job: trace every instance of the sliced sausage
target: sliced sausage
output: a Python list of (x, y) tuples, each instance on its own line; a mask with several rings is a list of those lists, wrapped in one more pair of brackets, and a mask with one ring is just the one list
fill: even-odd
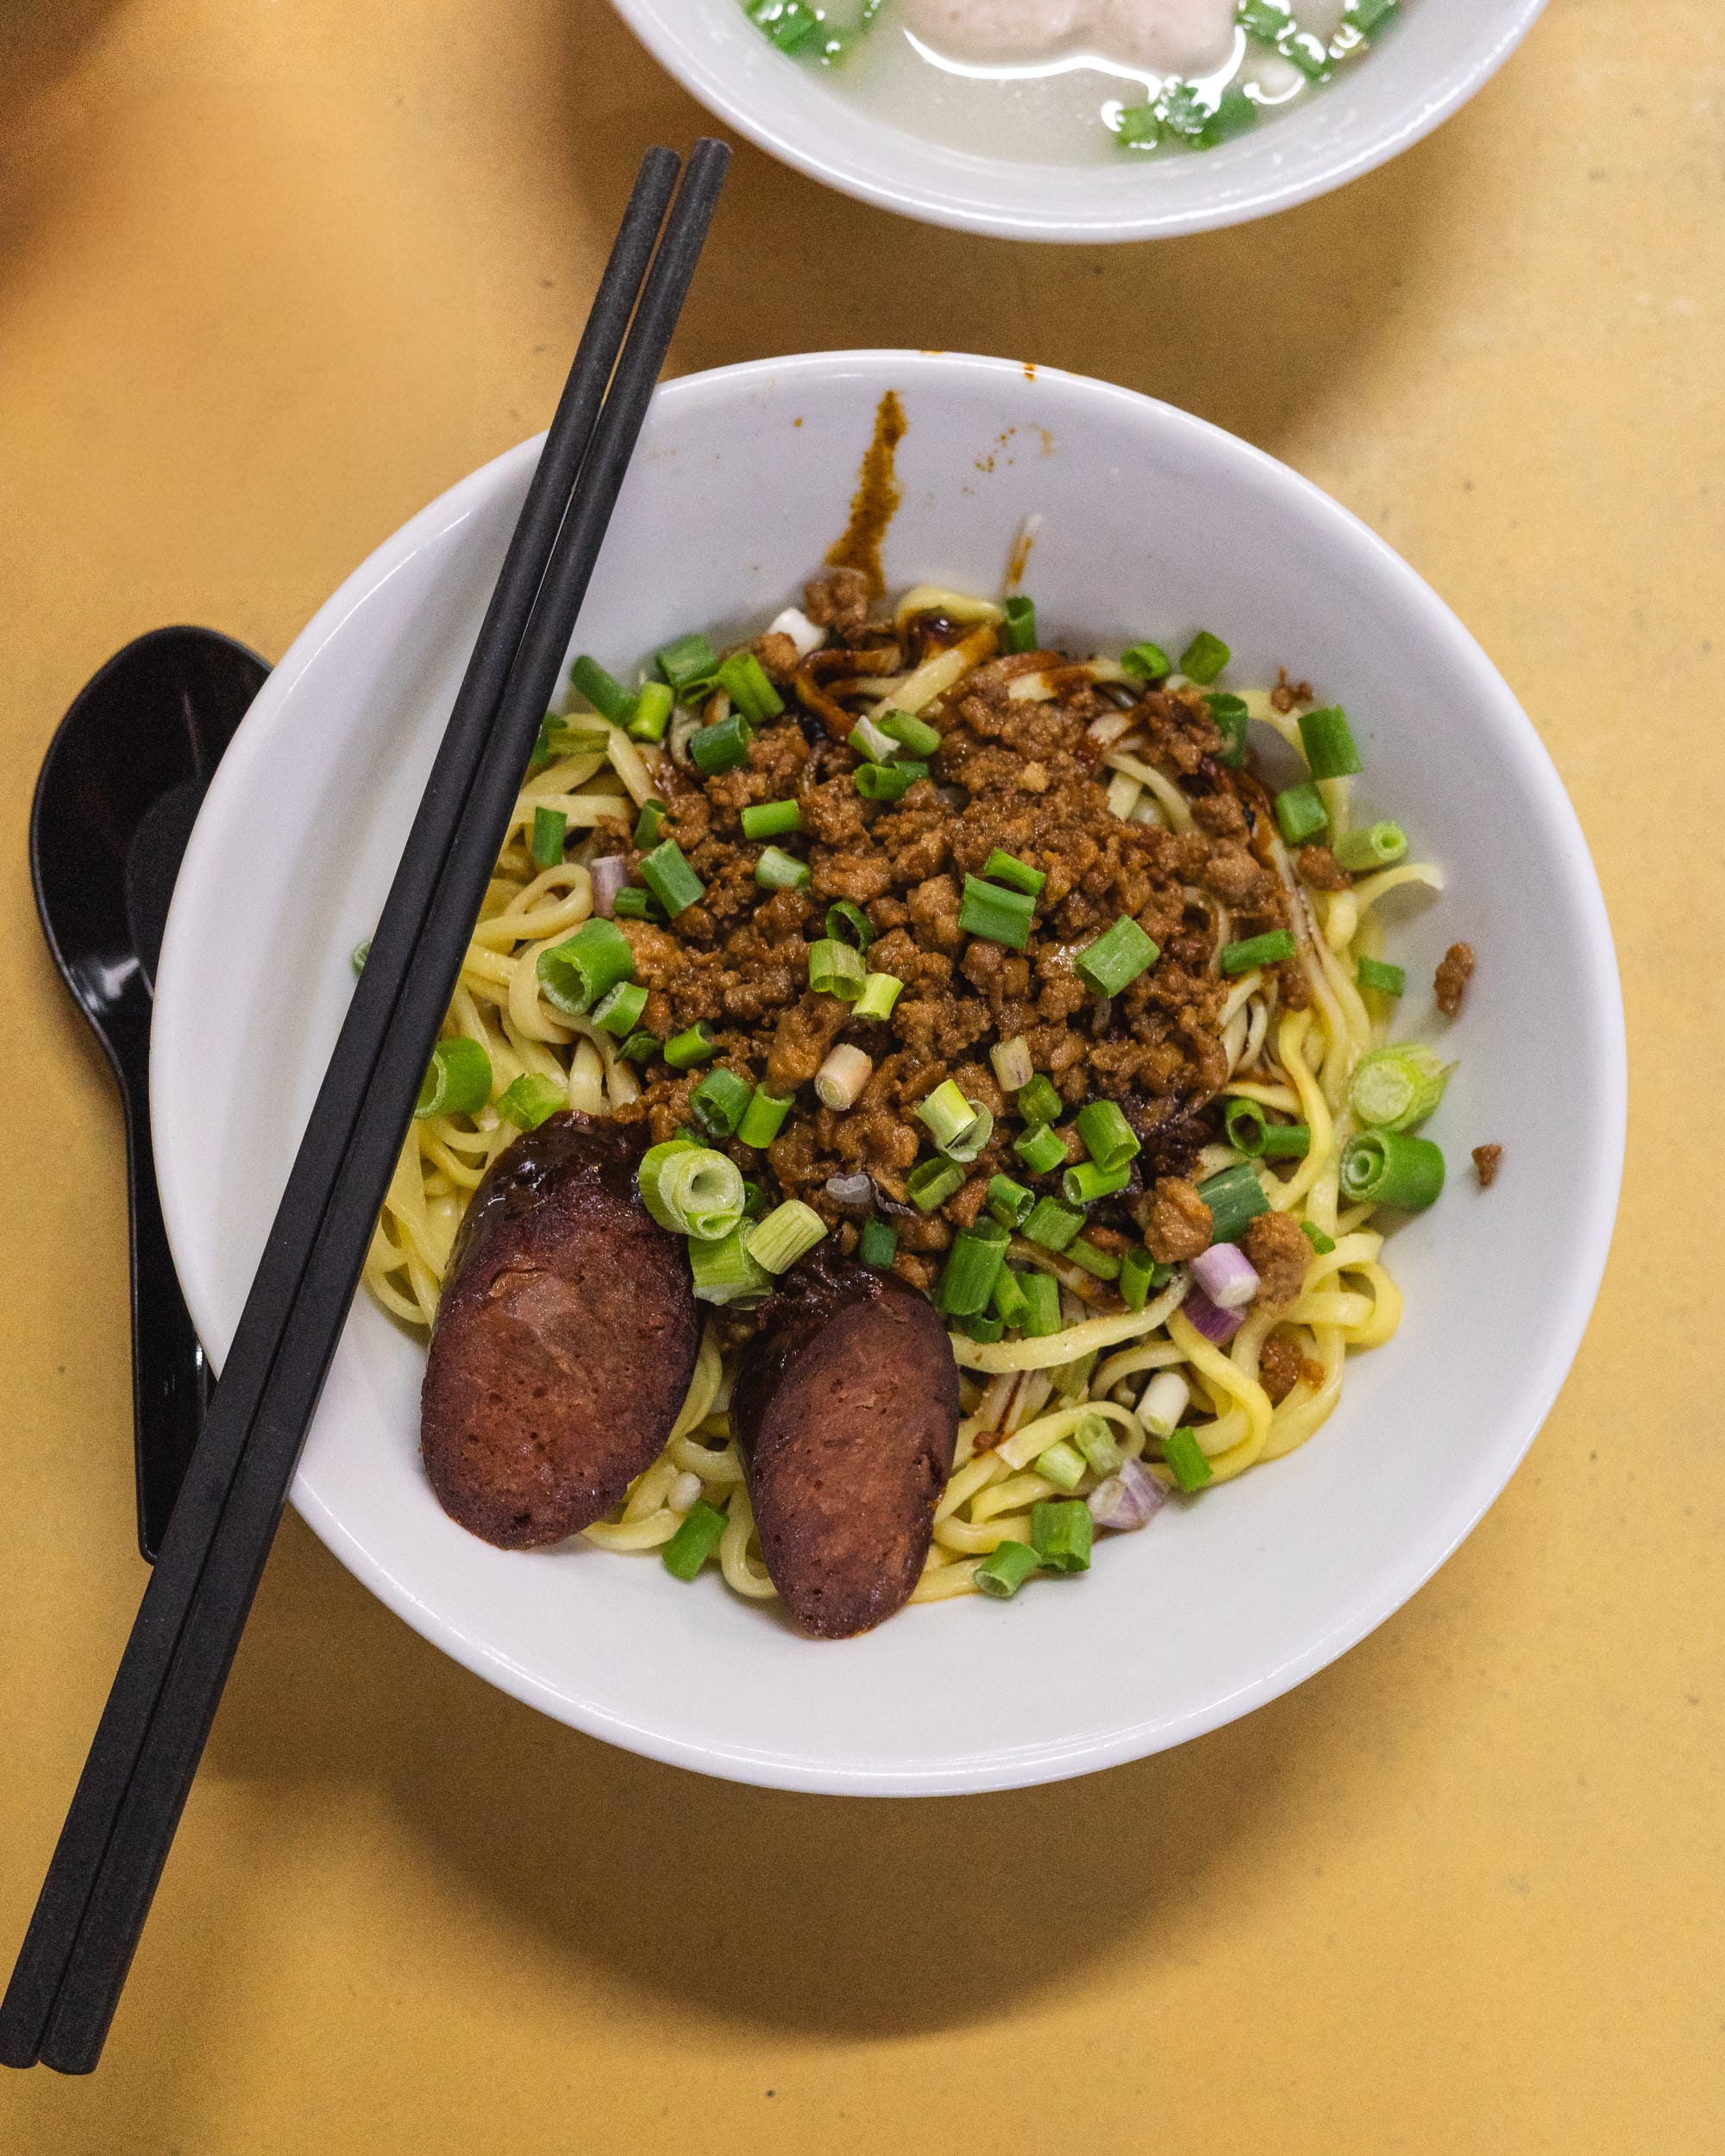
[(899, 1278), (819, 1255), (794, 1270), (762, 1314), (762, 1329), (744, 1352), (732, 1392), (732, 1425), (745, 1465), (764, 1562), (789, 1614), (801, 1629), (822, 1638), (844, 1638), (872, 1628), (899, 1608), (914, 1589), (931, 1542), (934, 1509), (951, 1469), (959, 1413), (957, 1369), (944, 1327), (929, 1300)]
[(554, 1544), (600, 1519), (662, 1451), (692, 1381), (700, 1330), (684, 1242), (655, 1224), (637, 1194), (641, 1136), (574, 1112), (554, 1116), (502, 1153), (479, 1187), (461, 1225), (436, 1318), (422, 1393), (422, 1453), (434, 1490), (448, 1514), (472, 1532), (503, 1548)]

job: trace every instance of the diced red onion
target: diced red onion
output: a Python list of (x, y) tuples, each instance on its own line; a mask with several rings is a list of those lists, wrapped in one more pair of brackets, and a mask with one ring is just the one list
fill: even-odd
[(1205, 1338), (1219, 1347), (1231, 1339), (1245, 1320), (1245, 1309), (1225, 1309), (1216, 1305), (1195, 1281), (1180, 1307), (1182, 1313)]
[(1135, 1531), (1148, 1524), (1166, 1500), (1167, 1492), (1136, 1460), (1126, 1460), (1118, 1471), (1101, 1481), (1086, 1501), (1095, 1524), (1120, 1532)]
[(1260, 1285), (1259, 1275), (1242, 1250), (1234, 1244), (1224, 1242), (1212, 1244), (1191, 1261), (1191, 1272), (1199, 1287), (1217, 1307), (1230, 1312), (1243, 1310), (1257, 1294)]
[(846, 1208), (872, 1206), (874, 1198), (874, 1188), (871, 1178), (865, 1172), (831, 1176), (825, 1186), (826, 1193), (835, 1204)]
[(589, 868), (594, 912), (603, 917), (612, 918), (615, 894), (628, 881), (628, 863), (625, 856), (604, 856), (593, 862)]

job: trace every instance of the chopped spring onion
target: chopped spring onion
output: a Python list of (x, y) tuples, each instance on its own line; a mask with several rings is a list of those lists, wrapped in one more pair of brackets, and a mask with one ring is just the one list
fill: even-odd
[(545, 1000), (558, 1010), (572, 1015), (585, 1014), (616, 985), (631, 977), (634, 963), (633, 950), (614, 921), (590, 918), (565, 942), (541, 951), (535, 968)]
[(530, 856), (536, 867), (543, 869), (557, 866), (563, 860), (568, 820), (565, 812), (538, 806), (535, 810)]
[(1069, 1499), (1036, 1502), (1032, 1510), (1032, 1545), (1044, 1570), (1065, 1574), (1081, 1573), (1089, 1569), (1093, 1541), (1093, 1523), (1088, 1507), (1080, 1501)]
[(1062, 1192), (1067, 1202), (1074, 1206), (1083, 1206), (1126, 1188), (1131, 1181), (1132, 1171), (1129, 1164), (1110, 1171), (1093, 1159), (1066, 1169), (1062, 1177)]
[(744, 1200), (743, 1174), (726, 1156), (680, 1137), (651, 1147), (641, 1161), (637, 1179), (643, 1200), (653, 1219), (668, 1232), (706, 1240), (724, 1238), (735, 1228), (742, 1217)]
[(1261, 1152), (1264, 1156), (1270, 1158), (1304, 1158), (1309, 1154), (1311, 1143), (1310, 1126), (1306, 1125), (1268, 1124), (1265, 1128)]
[(1020, 1035), (1009, 1041), (998, 1043), (990, 1050), (990, 1061), (996, 1080), (1005, 1091), (1016, 1092), (1030, 1082), (1033, 1075), (1033, 1067), (1029, 1046), (1024, 1036)]
[[(1062, 1438), (1045, 1449), (1034, 1461), (1034, 1471), (1070, 1492), (1076, 1489), (1084, 1475), (1086, 1460), (1075, 1445)], [(1095, 1420), (1101, 1424), (1102, 1419), (1099, 1417)]]
[(854, 1018), (882, 1020), (889, 1017), (905, 983), (900, 978), (888, 974), (869, 972), (865, 975), (862, 992), (856, 1002), (852, 1014)]
[(875, 724), (877, 730), (892, 742), (908, 750), (914, 758), (923, 759), (932, 758), (941, 746), (943, 738), (938, 730), (920, 718), (903, 711), (891, 710), (883, 714)]
[(1026, 1271), (1018, 1275), (1020, 1290), (1026, 1300), (1027, 1312), (1021, 1326), (1028, 1338), (1051, 1337), (1063, 1330), (1058, 1284), (1051, 1275), (1039, 1271)]
[(594, 1006), (592, 1013), (593, 1023), (622, 1040), (637, 1029), (648, 1000), (649, 990), (638, 982), (621, 982), (611, 989)]
[(1068, 1259), (1101, 1281), (1111, 1282), (1117, 1279), (1121, 1270), (1121, 1261), (1112, 1251), (1105, 1250), (1081, 1235), (1068, 1244), (1063, 1254)]
[(1396, 16), (1399, 11), (1398, 0), (1347, 0), (1344, 18), (1345, 24), (1356, 28), (1364, 34), (1369, 34)]
[(988, 1239), (971, 1231), (961, 1230), (955, 1238), (935, 1291), (937, 1307), (947, 1316), (962, 1318), (981, 1316), (988, 1309), (994, 1281), (1002, 1265), (1005, 1243)]
[(830, 993), (850, 1004), (860, 998), (866, 970), (862, 955), (852, 944), (828, 937), (808, 945), (808, 976), (810, 987), (813, 992)]
[(1029, 1304), (1020, 1283), (1019, 1275), (1003, 1263), (995, 1276), (991, 1295), (994, 1313), (1006, 1327), (1016, 1328), (1023, 1325), (1029, 1311)]
[(1077, 955), (1074, 968), (1082, 980), (1098, 997), (1107, 998), (1119, 993), (1158, 958), (1159, 948), (1131, 916), (1122, 914), (1109, 929)]
[(1335, 1241), (1311, 1220), (1306, 1220), (1300, 1223), (1301, 1229), (1318, 1255), (1328, 1255), (1336, 1249)]
[(1237, 19), (1250, 38), (1273, 47), (1291, 26), (1291, 17), (1286, 5), (1275, 5), (1275, 0), (1242, 0), (1237, 12)]
[(661, 1051), (661, 1037), (643, 1028), (628, 1037), (618, 1052), (624, 1060), (636, 1063), (643, 1063), (649, 1061)]
[(661, 1555), (666, 1569), (680, 1580), (691, 1583), (717, 1551), (727, 1525), (727, 1515), (702, 1497), (692, 1506), (672, 1537), (663, 1545)]
[(1057, 1252), (1067, 1249), (1084, 1225), (1082, 1213), (1067, 1208), (1051, 1197), (1040, 1198), (1023, 1225), (1022, 1232), (1027, 1239)]
[(1262, 1156), (1268, 1119), (1259, 1105), (1251, 1100), (1236, 1097), (1229, 1100), (1224, 1111), (1224, 1125), (1227, 1144), (1251, 1157)]
[(368, 937), (355, 945), (351, 954), (351, 962), (354, 972), (357, 975), (362, 972), (372, 947), (372, 939)]
[(1446, 1065), (1432, 1049), (1421, 1043), (1370, 1050), (1356, 1064), (1349, 1083), (1348, 1104), (1357, 1121), (1364, 1126), (1396, 1131), (1409, 1130), (1432, 1113), (1441, 1100), (1453, 1065)]
[(792, 1096), (775, 1097), (763, 1086), (755, 1090), (735, 1131), (739, 1143), (754, 1150), (762, 1150), (772, 1143), (794, 1103)]
[(744, 651), (735, 654), (718, 666), (713, 677), (715, 686), (727, 693), (738, 713), (752, 724), (758, 724), (783, 712), (784, 704), (755, 653)]
[(741, 812), (740, 820), (743, 836), (750, 841), (799, 830), (803, 827), (800, 806), (796, 800), (787, 799), (745, 806)]
[(708, 1072), (689, 1092), (687, 1107), (703, 1134), (713, 1139), (728, 1138), (735, 1133), (752, 1097), (753, 1089), (747, 1079), (723, 1066)]
[(936, 1145), (944, 1152), (949, 1152), (954, 1143), (963, 1140), (977, 1119), (977, 1106), (968, 1100), (955, 1081), (948, 1079), (917, 1105), (916, 1112), (932, 1134)]
[(529, 1073), (518, 1077), (503, 1093), (497, 1104), (499, 1116), (523, 1131), (532, 1131), (554, 1113), (568, 1106), (566, 1090), (540, 1075)]
[(711, 683), (720, 662), (716, 650), (706, 636), (693, 632), (677, 638), (656, 652), (656, 658), (661, 672), (681, 701), (685, 699), (687, 693)]
[(662, 920), (665, 917), (664, 910), (651, 893), (637, 886), (625, 885), (616, 892), (612, 900), (612, 912), (615, 917), (647, 920)]
[(714, 1051), (716, 1043), (710, 1026), (703, 1019), (664, 1044), (664, 1060), (674, 1069), (687, 1069), (707, 1060)]
[(1028, 1544), (1007, 1539), (978, 1561), (972, 1574), (972, 1584), (982, 1594), (993, 1599), (1010, 1599), (1029, 1576), (1039, 1568), (1038, 1556)]
[(1297, 948), (1292, 932), (1284, 928), (1225, 945), (1220, 955), (1220, 965), (1224, 974), (1233, 977), (1258, 968), (1292, 959)]
[(712, 1239), (691, 1238), (687, 1244), (694, 1295), (699, 1300), (722, 1305), (746, 1298), (758, 1298), (771, 1289), (772, 1277), (750, 1254), (743, 1239), (743, 1231), (739, 1225), (722, 1238)]
[(857, 793), (865, 799), (891, 804), (901, 799), (916, 781), (927, 776), (927, 766), (913, 761), (894, 764), (869, 762), (859, 765), (852, 776)]
[(1108, 1424), (1101, 1415), (1088, 1415), (1082, 1419), (1072, 1434), (1072, 1440), (1090, 1468), (1098, 1474), (1105, 1476), (1115, 1472), (1121, 1463), (1122, 1453)]
[(872, 1269), (883, 1270), (891, 1268), (896, 1250), (898, 1232), (887, 1222), (876, 1217), (869, 1219), (862, 1229), (858, 1253), (862, 1263)]
[(1039, 895), (1047, 881), (1046, 873), (1035, 868), (1018, 857), (998, 848), (990, 852), (982, 872), (984, 877), (1032, 897)]
[(1298, 724), (1302, 743), (1313, 779), (1325, 780), (1358, 774), (1364, 768), (1343, 708), (1329, 705), (1300, 714)]
[(1120, 665), (1127, 674), (1145, 680), (1157, 680), (1164, 679), (1174, 671), (1173, 662), (1159, 645), (1145, 641), (1130, 646), (1120, 653)]
[(800, 889), (810, 882), (812, 874), (809, 866), (776, 847), (770, 845), (764, 849), (755, 865), (755, 880), (761, 887), (775, 891), (787, 888)]
[(1212, 1480), (1213, 1470), (1191, 1427), (1182, 1426), (1172, 1432), (1162, 1440), (1164, 1458), (1181, 1490), (1189, 1495), (1200, 1489)]
[(997, 1315), (982, 1314), (952, 1320), (957, 1330), (967, 1337), (983, 1344), (994, 1344), (1001, 1339), (1005, 1329), (1003, 1322)]
[(1004, 601), (1004, 618), (1000, 633), (1000, 640), (1005, 651), (1013, 654), (1029, 653), (1038, 649), (1034, 603), (1022, 595), (1013, 595)]
[(1378, 1130), (1357, 1133), (1346, 1143), (1340, 1162), (1340, 1188), (1350, 1203), (1368, 1202), (1411, 1212), (1422, 1211), (1433, 1203), (1441, 1193), (1445, 1178), (1445, 1158), (1440, 1148), (1431, 1141), (1403, 1132)]
[(492, 1081), (492, 1060), (482, 1044), (463, 1035), (437, 1042), (413, 1112), (417, 1119), (457, 1114), (477, 1114), (489, 1101)]
[(1180, 668), (1189, 679), (1205, 686), (1212, 685), (1231, 658), (1230, 649), (1209, 631), (1200, 630), (1182, 654), (1180, 661)]
[(1258, 103), (1238, 84), (1223, 91), (1218, 105), (1198, 138), (1201, 147), (1212, 148), (1253, 128), (1258, 122)]
[(1147, 1250), (1138, 1245), (1127, 1251), (1122, 1260), (1118, 1289), (1128, 1310), (1139, 1311), (1145, 1307), (1151, 1288), (1155, 1283), (1156, 1264)]
[(827, 1231), (818, 1213), (799, 1200), (787, 1200), (778, 1206), (748, 1232), (745, 1242), (749, 1255), (768, 1272), (777, 1274), (785, 1271), (824, 1238)]
[(585, 655), (577, 657), (571, 666), (569, 677), (573, 686), (599, 713), (613, 724), (623, 725), (632, 712), (635, 700), (630, 693), (593, 658)]
[(1248, 1163), (1239, 1163), (1198, 1184), (1198, 1193), (1212, 1213), (1212, 1242), (1233, 1242), (1239, 1238), (1251, 1219), (1269, 1210), (1269, 1200), (1255, 1171)]
[(706, 886), (690, 866), (675, 840), (667, 838), (643, 856), (639, 864), (639, 874), (671, 918), (674, 918), (705, 895)]
[(912, 1170), (906, 1181), (906, 1194), (919, 1210), (927, 1213), (942, 1204), (962, 1187), (965, 1179), (963, 1168), (950, 1160), (939, 1158), (923, 1162)]
[(1014, 1105), (1015, 1111), (1027, 1125), (1051, 1124), (1061, 1113), (1063, 1104), (1051, 1079), (1044, 1075), (1037, 1075), (1030, 1079), (1019, 1092)]
[(1358, 961), (1357, 976), (1358, 986), (1398, 999), (1405, 993), (1406, 975), (1402, 968), (1375, 958), (1363, 957)]
[(1076, 1116), (1076, 1128), (1092, 1162), (1107, 1172), (1125, 1168), (1141, 1150), (1140, 1142), (1118, 1106), (1113, 1100), (1100, 1100), (1088, 1103)]
[(611, 736), (605, 724), (583, 723), (581, 718), (549, 714), (541, 729), (540, 745), (543, 761), (549, 762), (555, 756), (603, 755), (608, 749)]
[(634, 707), (624, 729), (632, 739), (657, 743), (663, 739), (674, 705), (674, 694), (665, 683), (650, 680), (643, 683), (635, 700)]
[(893, 762), (901, 745), (897, 740), (886, 733), (866, 716), (855, 721), (846, 742), (862, 761), (888, 765)]
[(1247, 743), (1249, 712), (1244, 699), (1229, 693), (1216, 693), (1204, 699), (1212, 718), (1223, 739), (1219, 761), (1232, 768), (1244, 765)]
[(843, 1112), (852, 1107), (868, 1083), (874, 1069), (873, 1060), (863, 1050), (849, 1044), (839, 1044), (831, 1050), (818, 1070), (814, 1081), (816, 1094), (824, 1106)]
[(958, 926), (965, 932), (1022, 952), (1026, 948), (1035, 905), (1034, 897), (966, 874)]
[(1333, 851), (1339, 866), (1352, 873), (1368, 873), (1392, 865), (1405, 857), (1408, 843), (1404, 830), (1391, 821), (1380, 821), (1345, 834), (1335, 842)]
[(1315, 781), (1308, 780), (1282, 791), (1275, 798), (1275, 811), (1283, 837), (1289, 846), (1301, 846), (1328, 825), (1330, 813)]
[(1150, 1380), (1138, 1401), (1136, 1412), (1140, 1423), (1157, 1439), (1166, 1439), (1180, 1424), (1190, 1401), (1190, 1382), (1176, 1369), (1158, 1370)]
[(1014, 1141), (1013, 1150), (1031, 1173), (1039, 1175), (1048, 1173), (1064, 1165), (1068, 1156), (1065, 1143), (1049, 1124), (1038, 1124), (1026, 1131)]
[(850, 943), (860, 951), (865, 951), (876, 938), (876, 931), (862, 909), (850, 900), (839, 900), (829, 906), (825, 918), (826, 937)]
[(1020, 1225), (1033, 1208), (1037, 1201), (1035, 1194), (1005, 1175), (995, 1175), (988, 1183), (986, 1201), (992, 1216), (1010, 1230)]
[(687, 745), (692, 760), (704, 776), (713, 776), (746, 765), (752, 730), (748, 721), (737, 711), (719, 721), (699, 729), (690, 736)]
[(633, 830), (633, 843), (637, 849), (644, 852), (653, 848), (658, 842), (669, 813), (667, 804), (656, 797), (650, 797), (642, 805)]

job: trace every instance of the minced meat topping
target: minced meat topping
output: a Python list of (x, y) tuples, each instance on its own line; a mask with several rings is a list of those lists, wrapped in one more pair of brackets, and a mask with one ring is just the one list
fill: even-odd
[[(800, 1197), (853, 1249), (858, 1220), (876, 1206), (900, 1232), (896, 1269), (925, 1288), (956, 1226), (973, 1221), (995, 1173), (1053, 1194), (1059, 1171), (1038, 1179), (1012, 1150), (1020, 1131), (990, 1064), (989, 1050), (1019, 1037), (1070, 1109), (1096, 1095), (1116, 1101), (1142, 1144), (1128, 1187), (1091, 1208), (1100, 1228), (1158, 1215), (1170, 1255), (1182, 1237), (1180, 1182), (1216, 1131), (1203, 1112), (1229, 1076), (1219, 1015), (1229, 985), (1214, 969), (1218, 943), (1285, 925), (1287, 902), (1272, 864), (1270, 799), (1255, 777), (1221, 761), (1225, 743), (1200, 691), (1103, 680), (1052, 651), (1000, 655), (992, 630), (928, 613), (899, 625), (870, 617), (861, 576), (841, 569), (811, 584), (804, 606), (826, 645), (803, 659), (788, 636), (768, 635), (750, 647), (785, 702), (783, 714), (756, 727), (743, 766), (707, 778), (674, 753), (660, 761), (664, 826), (706, 887), (700, 899), (665, 924), (623, 921), (649, 1000), (640, 1025), (664, 1040), (704, 1020), (717, 1036), (713, 1058), (687, 1073), (655, 1065), (624, 1119), (647, 1119), (657, 1142), (689, 1123), (688, 1093), (717, 1066), (795, 1101), (768, 1153), (729, 1148), (771, 1200)], [(928, 772), (894, 803), (863, 799), (854, 775), (868, 757), (844, 737), (881, 697), (878, 682), (960, 646), (972, 664), (918, 716), (941, 736)], [(925, 1213), (909, 1200), (907, 1177), (933, 1150), (916, 1105), (949, 1078), (996, 1119), (962, 1188)], [(839, 900), (861, 909), (874, 932), (865, 964), (904, 983), (890, 1017), (862, 1020), (836, 995), (810, 990), (808, 950)], [(1023, 952), (964, 931), (963, 887), (999, 849), (1044, 876)], [(1179, 787), (1194, 823), (1186, 833), (1113, 813), (1101, 761), (1124, 715), (1144, 756)], [(1078, 954), (1124, 917), (1152, 938), (1160, 956), (1114, 996), (1101, 999), (1075, 970)], [(754, 873), (765, 843), (743, 837), (740, 813), (751, 804), (796, 800), (802, 828), (770, 842), (809, 866), (806, 888), (766, 891)], [(843, 1112), (819, 1105), (811, 1081), (838, 1042), (861, 1048), (874, 1068), (856, 1104)], [(632, 877), (643, 857), (624, 827), (598, 830), (599, 851), (625, 853)], [(1041, 693), (1013, 694), (1032, 675)], [(857, 1175), (873, 1187), (859, 1206)]]

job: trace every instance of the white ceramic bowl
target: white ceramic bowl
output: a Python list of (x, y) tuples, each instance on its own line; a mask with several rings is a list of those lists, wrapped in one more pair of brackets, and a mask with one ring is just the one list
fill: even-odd
[[(1624, 1109), (1622, 1018), (1608, 924), (1581, 833), (1546, 755), (1502, 680), (1444, 605), (1377, 537), (1287, 468), (1195, 418), (1097, 381), (957, 354), (817, 354), (689, 377), (660, 391), (586, 609), (579, 642), (620, 669), (681, 629), (757, 624), (795, 593), (840, 527), (879, 397), (896, 388), (909, 422), (898, 461), (904, 499), (886, 546), (889, 579), (995, 590), (1019, 519), (1043, 517), (1027, 575), (1044, 630), (1083, 650), (1213, 627), (1235, 648), (1234, 680), (1264, 680), (1283, 661), (1350, 708), (1367, 764), (1366, 802), (1398, 814), (1452, 879), (1442, 899), (1402, 908), (1390, 948), (1408, 966), (1410, 1025), (1432, 1026), (1431, 968), (1447, 942), (1465, 937), (1481, 956), (1465, 1017), (1444, 1037), (1462, 1064), (1433, 1127), (1453, 1165), (1446, 1198), (1392, 1239), (1408, 1315), (1395, 1342), (1356, 1361), (1338, 1414), (1305, 1449), (1102, 1547), (1085, 1579), (1040, 1583), (1006, 1607), (978, 1599), (909, 1609), (856, 1642), (811, 1644), (708, 1575), (679, 1586), (657, 1562), (589, 1549), (508, 1555), (467, 1536), (438, 1509), (417, 1458), (420, 1347), (362, 1299), (350, 1319), (293, 1493), (303, 1515), (353, 1570), (428, 1638), (515, 1695), (610, 1741), (709, 1772), (803, 1789), (902, 1794), (1013, 1786), (1118, 1763), (1195, 1735), (1288, 1689), (1381, 1623), (1452, 1551), (1502, 1487), (1550, 1407), (1580, 1338), (1606, 1253), (1618, 1184)], [(277, 667), (222, 764), (186, 856), (162, 954), (154, 1035), (154, 1130), (170, 1235), (199, 1333), (221, 1360), (350, 988), (349, 950), (373, 924), (536, 455), (527, 443), (465, 479), (388, 541), (329, 601)], [(1486, 1139), (1505, 1145), (1503, 1175), (1489, 1196), (1473, 1188), (1466, 1150)]]
[(1321, 91), (1245, 136), (1200, 155), (1059, 166), (975, 155), (891, 124), (833, 88), (821, 72), (781, 55), (748, 19), (737, 0), (612, 0), (618, 11), (655, 56), (710, 110), (777, 158), (849, 194), (924, 221), (995, 235), (1077, 243), (1153, 238), (1237, 224), (1320, 196), (1374, 168), (1420, 140), (1477, 93), (1525, 35), (1546, 0), (1413, 0), (1394, 36)]

